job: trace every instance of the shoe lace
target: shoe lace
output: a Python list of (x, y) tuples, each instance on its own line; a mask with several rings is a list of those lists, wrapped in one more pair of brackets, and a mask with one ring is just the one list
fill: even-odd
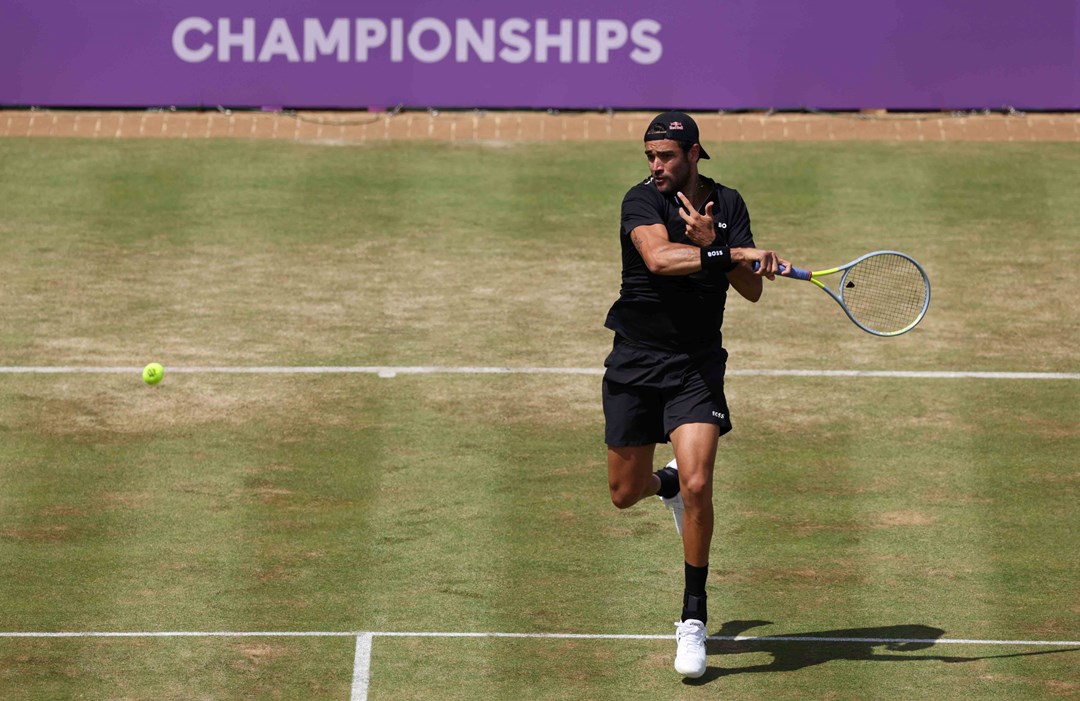
[(696, 642), (698, 638), (704, 638), (704, 625), (697, 621), (691, 620), (678, 622), (676, 635), (677, 641), (681, 642), (688, 639)]

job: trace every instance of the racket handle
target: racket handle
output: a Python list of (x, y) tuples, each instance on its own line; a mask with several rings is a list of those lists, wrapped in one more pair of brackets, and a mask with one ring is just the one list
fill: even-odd
[[(811, 271), (804, 270), (793, 266), (790, 273), (786, 276), (797, 279), (809, 281), (812, 275)], [(759, 269), (760, 265), (759, 261), (754, 261), (753, 266), (753, 270), (756, 271)], [(786, 266), (780, 264), (779, 269), (780, 273), (784, 273)]]

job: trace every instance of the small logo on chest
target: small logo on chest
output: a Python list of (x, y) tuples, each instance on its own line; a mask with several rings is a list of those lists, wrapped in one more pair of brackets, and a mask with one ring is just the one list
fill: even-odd
[(717, 222), (717, 228), (720, 229), (726, 229), (728, 226), (726, 222)]

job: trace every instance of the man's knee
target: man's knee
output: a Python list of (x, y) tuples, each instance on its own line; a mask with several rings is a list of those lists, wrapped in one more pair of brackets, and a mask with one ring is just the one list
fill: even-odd
[(631, 507), (639, 501), (644, 490), (638, 485), (630, 484), (623, 482), (609, 485), (611, 499), (614, 506), (620, 509), (625, 509)]
[(680, 472), (681, 492), (684, 503), (694, 504), (707, 502), (711, 503), (712, 495), (712, 484), (711, 475), (705, 470)]
[(654, 445), (630, 447), (608, 447), (608, 475), (610, 495), (613, 504), (620, 509), (629, 508), (641, 500), (648, 488), (653, 475), (651, 470)]

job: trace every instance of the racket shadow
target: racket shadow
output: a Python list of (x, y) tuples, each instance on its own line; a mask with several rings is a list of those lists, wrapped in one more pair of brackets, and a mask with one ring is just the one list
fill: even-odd
[[(945, 633), (944, 629), (920, 624), (903, 624), (889, 626), (845, 629), (791, 634), (776, 634), (768, 637), (786, 638), (782, 640), (750, 640), (710, 639), (707, 643), (707, 653), (710, 659), (705, 675), (697, 679), (685, 679), (684, 683), (692, 685), (705, 684), (722, 677), (740, 674), (791, 672), (837, 660), (883, 662), (902, 662), (935, 661), (947, 663), (961, 663), (1001, 657), (1013, 657), (1080, 652), (1080, 648), (1073, 648), (980, 656), (965, 656), (909, 653), (932, 649)], [(724, 623), (720, 629), (710, 635), (715, 638), (733, 638), (744, 635), (749, 629), (773, 624), (769, 621), (757, 620), (744, 621), (736, 620)], [(772, 655), (772, 661), (766, 664), (724, 667), (716, 666), (717, 662), (728, 662), (718, 657), (763, 652)], [(821, 639), (863, 639), (849, 642), (833, 642)]]

